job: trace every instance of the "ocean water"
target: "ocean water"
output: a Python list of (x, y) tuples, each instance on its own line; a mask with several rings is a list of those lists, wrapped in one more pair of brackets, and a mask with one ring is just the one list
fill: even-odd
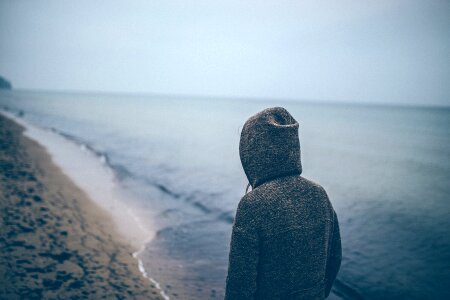
[(236, 99), (180, 98), (155, 96), (120, 95), (17, 91), (0, 93), (0, 108), (18, 116), (24, 122), (42, 132), (33, 136), (46, 146), (52, 155), (72, 177), (78, 177), (81, 186), (95, 198), (103, 198), (102, 206), (111, 207), (124, 234), (128, 233), (141, 248), (137, 255), (143, 272), (160, 284), (163, 293), (170, 299), (222, 299), (227, 268), (230, 234), (236, 206), (243, 194), (247, 183), (239, 161), (238, 146), (241, 128), (248, 117), (266, 107), (283, 106), (299, 121), (304, 177), (320, 183), (327, 191), (340, 220), (343, 250), (342, 266), (330, 298), (335, 299), (450, 299), (450, 108), (391, 107), (342, 104), (324, 104)]

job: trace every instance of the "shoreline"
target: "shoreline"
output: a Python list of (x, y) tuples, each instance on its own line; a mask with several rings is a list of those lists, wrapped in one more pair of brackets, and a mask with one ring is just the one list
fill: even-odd
[(133, 256), (134, 248), (115, 230), (115, 225), (110, 215), (100, 207), (63, 172), (53, 163), (52, 158), (44, 147), (24, 135), (24, 127), (0, 114), (0, 187), (2, 223), (0, 229), (0, 260), (3, 268), (0, 272), (0, 296), (10, 299), (23, 298), (50, 298), (54, 297), (71, 298), (108, 298), (163, 299), (157, 286), (141, 274), (137, 260)]
[(30, 123), (21, 117), (8, 112), (0, 111), (0, 115), (4, 116), (15, 123), (24, 128), (23, 135), (43, 147), (45, 152), (50, 156), (52, 162), (68, 179), (85, 193), (91, 201), (108, 214), (113, 220), (112, 224), (117, 232), (136, 250), (140, 249), (142, 245), (152, 240), (155, 233), (153, 225), (149, 219), (145, 225), (136, 214), (136, 211), (124, 203), (124, 199), (128, 201), (130, 196), (123, 194), (119, 187), (114, 172), (107, 163), (107, 158), (103, 153), (99, 153), (88, 144), (66, 135), (53, 128), (43, 128)]

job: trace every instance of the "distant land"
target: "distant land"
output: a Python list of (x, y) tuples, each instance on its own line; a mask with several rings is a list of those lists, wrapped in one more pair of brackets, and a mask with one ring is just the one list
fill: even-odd
[(1, 76), (0, 77), (0, 89), (8, 89), (8, 90), (12, 89), (12, 85), (8, 80)]

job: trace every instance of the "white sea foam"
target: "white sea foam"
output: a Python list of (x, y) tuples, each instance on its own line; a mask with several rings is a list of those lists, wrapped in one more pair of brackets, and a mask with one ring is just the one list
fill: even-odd
[(8, 112), (0, 111), (1, 114), (21, 125), (26, 129), (24, 135), (35, 141), (44, 147), (50, 155), (54, 163), (80, 188), (87, 193), (94, 202), (111, 215), (117, 227), (118, 232), (134, 247), (140, 250), (133, 253), (133, 257), (138, 261), (139, 270), (143, 276), (155, 285), (165, 299), (169, 300), (169, 298), (162, 289), (160, 285), (156, 280), (149, 276), (139, 255), (145, 248), (145, 245), (153, 239), (154, 235), (154, 231), (148, 221), (144, 223), (137, 213), (136, 210), (129, 206), (124, 192), (120, 190), (117, 180), (113, 171), (106, 163), (106, 158), (103, 154), (99, 157), (93, 153), (85, 144), (77, 144), (50, 130), (46, 130)]
[(161, 287), (161, 285), (156, 280), (149, 276), (147, 272), (144, 267), (143, 261), (139, 258), (139, 256), (145, 249), (145, 244), (144, 244), (139, 251), (133, 253), (133, 257), (138, 261), (138, 266), (140, 271), (143, 275), (146, 278), (155, 285), (155, 286), (159, 291), (162, 297), (166, 300), (170, 300), (170, 298), (169, 297)]

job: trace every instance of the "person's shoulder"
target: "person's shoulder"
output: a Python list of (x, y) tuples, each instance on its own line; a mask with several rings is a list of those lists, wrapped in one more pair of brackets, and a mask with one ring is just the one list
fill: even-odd
[(238, 208), (239, 207), (246, 208), (255, 205), (255, 201), (256, 203), (258, 200), (257, 192), (254, 191), (256, 190), (252, 190), (244, 195), (239, 202)]
[(243, 196), (239, 202), (238, 206), (238, 210), (242, 212), (251, 212), (255, 213), (255, 212), (260, 210), (262, 205), (260, 204), (265, 201), (266, 195), (262, 189), (257, 188), (257, 189), (252, 190), (247, 193)]
[(326, 190), (319, 184), (318, 183), (306, 178), (302, 176), (299, 176), (299, 180), (300, 180), (302, 186), (306, 187), (311, 191), (315, 193), (323, 196), (328, 197), (327, 194)]
[(260, 205), (257, 204), (257, 198), (254, 197), (254, 193), (250, 192), (242, 197), (238, 204), (236, 212), (236, 217), (234, 225), (238, 227), (247, 226), (243, 224), (254, 224), (258, 218)]
[(301, 177), (301, 179), (303, 183), (308, 185), (307, 191), (308, 190), (307, 194), (314, 199), (315, 199), (315, 201), (319, 200), (319, 203), (321, 203), (327, 207), (335, 214), (333, 206), (327, 193), (325, 189), (319, 184), (311, 180)]

